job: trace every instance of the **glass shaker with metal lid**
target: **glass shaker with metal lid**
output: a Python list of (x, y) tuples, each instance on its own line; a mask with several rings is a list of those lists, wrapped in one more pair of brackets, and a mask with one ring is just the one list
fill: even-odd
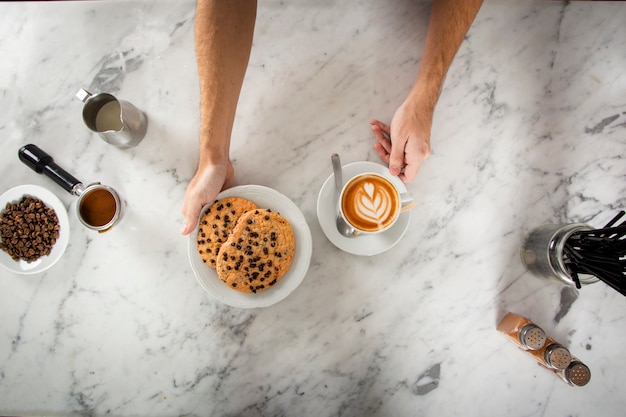
[(544, 346), (546, 339), (546, 335), (543, 329), (525, 317), (509, 312), (498, 325), (497, 329), (508, 336), (508, 337), (520, 347), (525, 350), (539, 350)]

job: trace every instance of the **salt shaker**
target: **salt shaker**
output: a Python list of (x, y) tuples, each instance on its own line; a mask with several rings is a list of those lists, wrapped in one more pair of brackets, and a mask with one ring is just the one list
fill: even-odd
[(551, 338), (547, 336), (544, 348), (539, 350), (530, 352), (538, 361), (540, 364), (549, 369), (563, 370), (567, 368), (571, 361), (572, 357), (568, 349), (563, 346)]
[(509, 338), (521, 348), (525, 350), (538, 350), (544, 347), (546, 340), (546, 334), (540, 327), (525, 317), (509, 312), (498, 325), (497, 329), (508, 336)]
[(572, 386), (584, 386), (589, 382), (591, 377), (591, 373), (589, 367), (583, 363), (576, 357), (572, 357), (570, 364), (563, 370), (552, 370), (561, 380)]

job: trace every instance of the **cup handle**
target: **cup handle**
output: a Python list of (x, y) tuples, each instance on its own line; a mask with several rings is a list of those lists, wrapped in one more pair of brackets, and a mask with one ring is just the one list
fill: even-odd
[(92, 94), (88, 92), (88, 91), (82, 88), (76, 93), (76, 97), (82, 101), (84, 104), (92, 95)]
[(406, 192), (400, 195), (401, 199), (401, 209), (400, 213), (404, 213), (409, 210), (416, 206), (416, 203), (411, 193)]

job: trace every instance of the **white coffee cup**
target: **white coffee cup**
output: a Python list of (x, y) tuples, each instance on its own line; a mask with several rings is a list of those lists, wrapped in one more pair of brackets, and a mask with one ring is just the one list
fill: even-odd
[(401, 193), (390, 179), (380, 174), (372, 172), (358, 174), (347, 180), (342, 189), (339, 200), (339, 212), (345, 221), (361, 233), (374, 234), (384, 232), (393, 226), (403, 211), (403, 205), (412, 204), (413, 200), (409, 193)]

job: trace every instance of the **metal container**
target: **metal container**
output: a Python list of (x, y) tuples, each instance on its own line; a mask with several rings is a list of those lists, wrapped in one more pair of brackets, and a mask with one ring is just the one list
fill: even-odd
[(572, 357), (568, 349), (557, 343), (553, 343), (546, 347), (543, 354), (544, 364), (552, 368), (561, 370), (566, 369), (571, 362)]
[(590, 381), (591, 375), (590, 369), (586, 365), (575, 358), (574, 358), (567, 368), (558, 374), (561, 379), (573, 386), (584, 386)]
[(18, 151), (19, 160), (39, 174), (47, 176), (71, 194), (77, 196), (76, 213), (82, 224), (88, 228), (100, 232), (106, 232), (119, 222), (122, 216), (124, 203), (117, 192), (111, 187), (98, 183), (94, 183), (84, 186), (82, 182), (56, 164), (52, 157), (35, 145), (27, 144)]
[[(567, 240), (571, 235), (578, 231), (587, 230), (593, 230), (590, 226), (580, 223), (572, 224), (547, 224), (536, 228), (529, 233), (524, 239), (520, 249), (520, 255), (522, 262), (528, 271), (537, 276), (544, 278), (556, 278), (566, 284), (574, 286), (575, 282), (565, 267), (564, 258), (564, 247)], [(579, 280), (582, 285), (594, 283), (598, 281), (597, 277), (590, 275), (579, 275)]]
[(519, 335), (519, 339), (523, 346), (531, 350), (536, 350), (540, 349), (545, 345), (546, 339), (546, 335), (543, 329), (536, 325), (531, 323), (526, 325), (520, 330)]
[(99, 134), (102, 139), (108, 143), (122, 149), (132, 148), (138, 145), (146, 134), (148, 121), (146, 115), (132, 104), (123, 100), (119, 100), (113, 95), (106, 93), (101, 93), (93, 95), (84, 89), (80, 89), (76, 95), (84, 104), (82, 114), (85, 125), (91, 130)]

